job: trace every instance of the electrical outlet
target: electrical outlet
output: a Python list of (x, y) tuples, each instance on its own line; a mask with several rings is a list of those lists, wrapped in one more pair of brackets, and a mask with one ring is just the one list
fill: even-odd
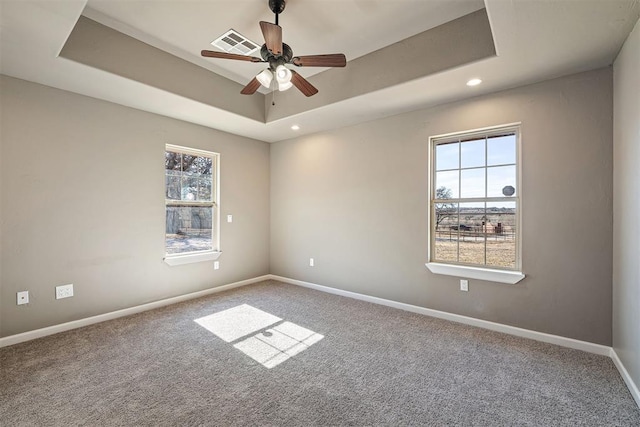
[(314, 266), (314, 258), (310, 258), (309, 261), (309, 266), (312, 267)]
[(27, 291), (19, 291), (21, 292), (17, 292), (17, 305), (29, 304), (29, 292)]
[(468, 290), (468, 280), (464, 279), (461, 279), (460, 282), (460, 290), (463, 291), (467, 292)]
[(219, 261), (214, 261), (214, 270), (218, 270), (220, 268)]
[(68, 284), (66, 285), (57, 286), (56, 289), (56, 299), (60, 299), (72, 297), (74, 296), (73, 285), (74, 284)]

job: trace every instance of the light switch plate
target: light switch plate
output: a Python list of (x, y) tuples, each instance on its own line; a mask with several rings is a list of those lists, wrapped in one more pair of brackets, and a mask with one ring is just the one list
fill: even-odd
[(233, 215), (227, 215), (227, 221), (228, 223), (232, 223), (233, 221)]

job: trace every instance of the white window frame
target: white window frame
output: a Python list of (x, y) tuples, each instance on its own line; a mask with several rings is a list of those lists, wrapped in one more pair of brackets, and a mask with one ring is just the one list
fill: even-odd
[[(187, 204), (198, 206), (212, 206), (212, 250), (187, 252), (186, 253), (166, 254), (166, 238), (163, 239), (164, 243), (165, 256), (163, 260), (167, 264), (172, 266), (198, 262), (217, 260), (221, 254), (220, 245), (220, 155), (219, 153), (170, 144), (165, 144), (165, 151), (173, 152), (203, 157), (211, 158), (214, 171), (212, 175), (213, 182), (212, 185), (212, 200), (204, 202), (188, 202)], [(166, 216), (166, 207), (173, 203), (177, 202), (165, 198), (165, 218)], [(183, 200), (179, 204), (186, 204)]]
[[(514, 284), (526, 277), (522, 270), (522, 219), (521, 150), (521, 122), (507, 124), (440, 135), (430, 136), (429, 141), (429, 160), (428, 187), (429, 191), (428, 198), (429, 202), (427, 219), (428, 223), (428, 261), (425, 265), (432, 273), (451, 276), (510, 284)], [(432, 261), (434, 256), (435, 234), (434, 201), (436, 188), (435, 177), (436, 172), (435, 161), (435, 149), (437, 144), (476, 137), (489, 136), (503, 132), (514, 132), (516, 136), (516, 195), (510, 201), (516, 201), (516, 257), (514, 269), (505, 269), (463, 264), (452, 262), (438, 262)], [(485, 197), (481, 201), (492, 201), (491, 198)], [(471, 201), (464, 199), (460, 199), (464, 201)]]

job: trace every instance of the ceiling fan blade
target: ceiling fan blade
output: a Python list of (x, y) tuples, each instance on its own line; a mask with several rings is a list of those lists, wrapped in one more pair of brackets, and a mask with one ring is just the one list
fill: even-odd
[(205, 57), (218, 58), (226, 59), (239, 60), (253, 62), (265, 62), (261, 58), (255, 57), (236, 54), (206, 50), (202, 50), (201, 55)]
[(261, 85), (259, 81), (255, 77), (242, 89), (241, 94), (246, 95), (250, 95), (254, 94)]
[(346, 67), (346, 58), (344, 54), (325, 54), (323, 55), (319, 55), (297, 56), (292, 59), (291, 63), (297, 66), (326, 67)]
[(268, 50), (273, 54), (277, 56), (282, 54), (283, 49), (282, 46), (282, 28), (278, 25), (263, 21), (260, 21), (260, 27), (262, 31), (265, 41)]
[(294, 86), (300, 90), (305, 96), (309, 97), (314, 95), (319, 92), (317, 88), (316, 88), (297, 72), (293, 70), (291, 70), (292, 75), (291, 82)]

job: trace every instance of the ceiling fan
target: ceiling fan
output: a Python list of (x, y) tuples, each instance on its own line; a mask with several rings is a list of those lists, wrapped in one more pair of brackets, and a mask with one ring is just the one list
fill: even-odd
[(271, 83), (275, 80), (278, 90), (283, 91), (295, 86), (307, 97), (314, 95), (319, 91), (312, 84), (294, 70), (285, 66), (289, 63), (299, 67), (346, 67), (346, 58), (344, 54), (328, 54), (301, 56), (293, 56), (293, 52), (289, 45), (282, 42), (282, 28), (278, 24), (278, 17), (285, 7), (285, 0), (268, 0), (269, 7), (275, 15), (275, 24), (263, 21), (259, 22), (265, 41), (260, 52), (262, 58), (229, 53), (206, 50), (201, 50), (201, 55), (205, 57), (237, 60), (261, 63), (268, 63), (269, 67), (261, 72), (255, 77), (242, 89), (241, 94), (249, 95), (254, 94), (261, 85), (267, 88), (271, 88)]

